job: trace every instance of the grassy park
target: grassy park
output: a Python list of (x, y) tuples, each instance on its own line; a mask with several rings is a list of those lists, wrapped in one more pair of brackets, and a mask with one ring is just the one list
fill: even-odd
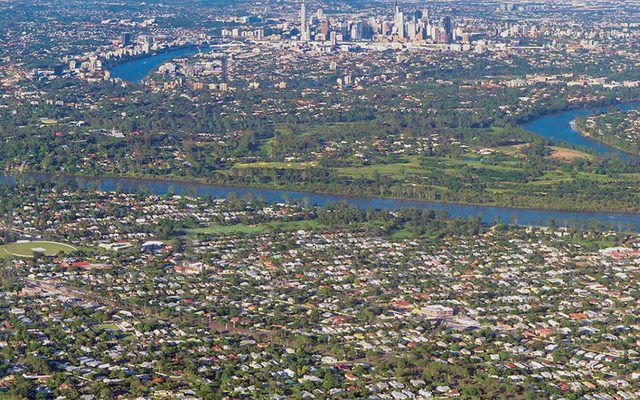
[(271, 222), (262, 224), (250, 225), (246, 224), (224, 225), (210, 225), (205, 227), (188, 230), (190, 234), (235, 234), (240, 233), (249, 234), (260, 233), (270, 231), (288, 231), (312, 229), (320, 229), (325, 226), (315, 221), (287, 221), (285, 222)]
[[(428, 163), (424, 163), (416, 156), (406, 156), (394, 163), (334, 168), (333, 170), (337, 176), (349, 178), (361, 178), (372, 179), (377, 175), (391, 178), (398, 181), (402, 181), (412, 176), (417, 177), (427, 177), (433, 174), (444, 174), (452, 177), (462, 177), (472, 172), (478, 176), (507, 185), (510, 189), (532, 187), (543, 185), (561, 184), (579, 179), (586, 179), (598, 181), (611, 181), (611, 177), (603, 174), (596, 174), (584, 172), (572, 173), (559, 167), (545, 171), (541, 176), (529, 179), (526, 183), (509, 181), (517, 174), (521, 174), (525, 171), (519, 158), (514, 152), (520, 151), (515, 145), (511, 147), (497, 148), (498, 152), (514, 156), (512, 160), (504, 160), (497, 162), (487, 162), (480, 159), (468, 158), (457, 159), (445, 158), (429, 158)], [(285, 169), (302, 169), (312, 166), (310, 162), (272, 163), (267, 161), (247, 164), (237, 164), (236, 166), (242, 168)], [(575, 150), (556, 147), (551, 147), (552, 152), (549, 158), (558, 158), (566, 160), (592, 157), (587, 154)], [(637, 183), (638, 177), (631, 174), (621, 174), (615, 180)]]
[(255, 168), (278, 169), (303, 169), (318, 166), (318, 163), (314, 161), (308, 162), (264, 162), (242, 163), (238, 163), (233, 166), (236, 168)]
[(48, 256), (55, 256), (61, 252), (66, 253), (71, 253), (77, 250), (75, 247), (66, 244), (47, 241), (31, 241), (29, 242), (18, 242), (0, 246), (0, 258), (12, 258), (16, 257), (21, 258), (31, 258), (35, 255), (33, 249), (44, 249), (44, 254)]
[[(422, 157), (415, 155), (398, 156), (369, 164), (358, 161), (343, 167), (318, 167), (322, 172), (311, 172), (312, 178), (305, 177), (292, 171), (285, 174), (270, 174), (269, 170), (280, 169), (299, 170), (311, 167), (310, 162), (298, 162), (280, 163), (268, 162), (241, 164), (239, 169), (251, 167), (257, 169), (250, 174), (240, 175), (245, 185), (327, 193), (336, 193), (367, 197), (388, 197), (527, 208), (627, 212), (638, 212), (640, 174), (632, 170), (628, 172), (620, 169), (615, 173), (611, 173), (615, 160), (605, 167), (594, 164), (594, 156), (577, 150), (548, 145), (544, 157), (527, 155), (524, 145), (493, 147), (490, 155), (481, 155), (476, 152), (468, 152), (456, 158), (444, 157)], [(616, 206), (612, 207), (607, 199), (616, 192)], [(297, 179), (306, 180), (301, 184)], [(265, 172), (260, 175), (260, 168)]]

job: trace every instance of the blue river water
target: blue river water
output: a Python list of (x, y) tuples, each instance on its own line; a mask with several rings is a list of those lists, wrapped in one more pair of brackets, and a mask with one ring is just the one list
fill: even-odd
[(572, 110), (548, 115), (534, 120), (522, 126), (524, 128), (554, 142), (562, 141), (570, 144), (587, 148), (594, 149), (599, 155), (612, 154), (619, 155), (622, 159), (627, 160), (637, 156), (631, 155), (584, 136), (574, 129), (570, 123), (578, 117), (584, 117), (595, 114), (602, 113), (612, 110), (619, 110), (626, 111), (634, 109), (640, 109), (640, 102), (630, 103), (619, 104), (607, 107), (602, 107)]
[(178, 193), (194, 193), (199, 196), (211, 196), (215, 198), (225, 198), (232, 192), (242, 196), (251, 193), (256, 197), (272, 203), (281, 202), (286, 198), (292, 202), (302, 201), (306, 198), (312, 204), (321, 206), (334, 202), (342, 201), (363, 209), (370, 207), (394, 210), (406, 208), (441, 210), (454, 217), (479, 217), (484, 223), (491, 224), (500, 221), (506, 223), (530, 226), (546, 226), (552, 221), (561, 226), (577, 226), (588, 227), (595, 223), (617, 230), (631, 230), (640, 231), (640, 215), (613, 213), (597, 213), (497, 207), (380, 198), (364, 198), (268, 189), (226, 187), (206, 184), (161, 180), (129, 178), (110, 178), (59, 176), (40, 174), (24, 174), (20, 175), (0, 175), (0, 183), (12, 185), (19, 181), (43, 181), (57, 183), (75, 182), (77, 186), (87, 188), (98, 188), (105, 191), (121, 190), (127, 193), (134, 193), (143, 190), (155, 194)]
[(133, 59), (113, 67), (110, 72), (112, 78), (118, 78), (130, 82), (137, 83), (141, 81), (153, 71), (164, 63), (176, 58), (193, 55), (199, 52), (196, 47), (186, 47), (178, 49), (162, 52), (146, 57)]

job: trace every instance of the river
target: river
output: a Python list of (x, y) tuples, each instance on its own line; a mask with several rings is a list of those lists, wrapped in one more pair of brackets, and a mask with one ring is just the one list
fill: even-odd
[(118, 78), (128, 82), (139, 83), (145, 78), (154, 70), (166, 62), (176, 58), (193, 55), (198, 53), (197, 47), (191, 46), (162, 52), (145, 57), (133, 59), (122, 63), (110, 69), (111, 78)]
[(578, 117), (584, 117), (613, 110), (617, 110), (626, 111), (634, 109), (640, 109), (640, 102), (617, 104), (613, 106), (580, 109), (550, 114), (541, 118), (536, 119), (522, 126), (524, 128), (554, 142), (562, 141), (570, 144), (587, 148), (594, 149), (599, 155), (612, 154), (616, 154), (626, 161), (637, 156), (629, 154), (584, 136), (574, 129), (571, 123)]
[(593, 222), (610, 225), (613, 229), (630, 228), (640, 232), (640, 215), (633, 215), (613, 213), (598, 213), (511, 208), (503, 207), (478, 206), (458, 204), (377, 198), (363, 198), (268, 189), (224, 187), (215, 185), (161, 180), (129, 178), (109, 178), (58, 176), (43, 174), (25, 174), (21, 175), (0, 175), (0, 183), (12, 185), (19, 181), (44, 181), (58, 183), (74, 182), (80, 187), (96, 187), (105, 191), (114, 191), (120, 189), (128, 193), (134, 193), (144, 189), (151, 193), (158, 194), (191, 192), (201, 196), (211, 196), (215, 198), (225, 198), (232, 192), (242, 196), (250, 193), (269, 202), (281, 202), (286, 196), (292, 201), (302, 201), (305, 197), (313, 204), (322, 206), (332, 202), (342, 201), (363, 209), (370, 207), (394, 210), (406, 208), (441, 210), (454, 217), (480, 217), (484, 223), (491, 224), (498, 220), (507, 223), (530, 226), (534, 225), (539, 226), (547, 225), (552, 220), (561, 226), (587, 226)]
[[(97, 187), (106, 191), (114, 191), (119, 188), (128, 193), (137, 192), (144, 188), (151, 193), (158, 194), (191, 192), (201, 196), (211, 196), (217, 198), (225, 198), (233, 192), (241, 196), (251, 193), (269, 202), (280, 202), (285, 196), (294, 201), (302, 201), (305, 197), (313, 204), (322, 206), (332, 202), (343, 201), (364, 209), (370, 207), (393, 210), (408, 208), (442, 210), (454, 217), (480, 217), (483, 222), (491, 224), (497, 221), (522, 225), (546, 225), (553, 220), (559, 225), (576, 225), (587, 226), (593, 222), (609, 225), (616, 229), (632, 227), (640, 233), (640, 215), (634, 215), (615, 213), (596, 213), (573, 211), (561, 211), (482, 206), (377, 198), (362, 198), (269, 189), (237, 188), (162, 180), (125, 178), (66, 177), (38, 174), (25, 174), (23, 175), (0, 175), (0, 183), (13, 184), (20, 180), (31, 180), (64, 183), (70, 180), (74, 181), (81, 187)], [(524, 128), (555, 142), (563, 141), (571, 144), (595, 149), (599, 154), (612, 153), (617, 154), (626, 159), (632, 156), (582, 136), (571, 127), (571, 122), (578, 116), (585, 116), (613, 109), (626, 110), (640, 108), (640, 102), (607, 107), (574, 110), (547, 115), (525, 124)], [(183, 48), (129, 61), (114, 67), (111, 71), (112, 76), (131, 82), (137, 82), (143, 79), (154, 69), (170, 59), (197, 53), (197, 48)]]

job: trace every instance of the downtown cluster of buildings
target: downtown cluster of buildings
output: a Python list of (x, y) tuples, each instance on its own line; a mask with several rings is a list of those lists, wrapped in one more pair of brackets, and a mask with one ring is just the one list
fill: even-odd
[[(375, 41), (382, 42), (423, 42), (428, 40), (432, 42), (448, 44), (458, 40), (469, 44), (471, 36), (460, 29), (453, 26), (451, 17), (446, 16), (437, 21), (431, 21), (429, 9), (417, 10), (408, 13), (404, 12), (396, 2), (392, 19), (380, 16), (351, 18), (347, 16), (338, 17), (328, 14), (321, 8), (314, 13), (309, 13), (304, 1), (300, 8), (300, 20), (298, 26), (282, 23), (277, 26), (285, 36), (296, 38), (302, 42), (322, 42), (334, 47), (340, 43), (347, 42)], [(222, 30), (222, 36), (235, 37), (243, 36), (265, 41), (265, 28), (247, 32), (243, 35), (239, 28)]]
[[(544, 54), (552, 50), (602, 52), (612, 49), (627, 52), (621, 57), (633, 57), (633, 49), (639, 34), (634, 24), (610, 14), (599, 20), (598, 13), (609, 12), (614, 5), (589, 7), (582, 5), (564, 4), (554, 7), (544, 3), (535, 5), (504, 3), (497, 6), (484, 4), (430, 5), (372, 5), (361, 9), (332, 5), (328, 11), (325, 4), (313, 1), (313, 10), (305, 3), (295, 1), (269, 9), (247, 4), (245, 12), (230, 11), (199, 15), (204, 21), (194, 21), (191, 27), (173, 26), (169, 21), (174, 18), (188, 19), (187, 14), (201, 11), (178, 7), (168, 16), (161, 8), (122, 14), (120, 18), (99, 19), (77, 27), (78, 35), (93, 39), (77, 45), (68, 45), (70, 38), (60, 37), (61, 43), (51, 49), (60, 56), (60, 61), (46, 67), (24, 72), (19, 62), (0, 66), (0, 81), (8, 84), (24, 78), (30, 71), (37, 79), (51, 79), (61, 76), (72, 76), (92, 82), (111, 78), (110, 70), (120, 63), (190, 46), (198, 46), (206, 53), (208, 45), (241, 43), (256, 51), (266, 44), (279, 47), (290, 52), (311, 52), (316, 53), (396, 51), (418, 50), (428, 52), (474, 52), (485, 54), (497, 52), (510, 53), (532, 49)], [(7, 37), (7, 42), (19, 59), (45, 57), (45, 53), (31, 53), (27, 56), (24, 49), (16, 52), (18, 46), (30, 42), (36, 43), (43, 38), (26, 33), (21, 37)], [(22, 30), (29, 33), (33, 27), (23, 23)], [(40, 26), (41, 36), (52, 27)], [(87, 16), (94, 16), (97, 10), (86, 10)], [(208, 24), (214, 24), (215, 28), (207, 28)]]

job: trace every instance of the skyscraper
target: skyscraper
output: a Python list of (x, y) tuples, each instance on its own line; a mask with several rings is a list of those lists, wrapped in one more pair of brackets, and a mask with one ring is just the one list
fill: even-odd
[(306, 15), (306, 6), (303, 0), (301, 7), (300, 14), (300, 32), (301, 40), (304, 41), (309, 41), (310, 39), (310, 30), (308, 26)]
[(399, 11), (395, 14), (394, 19), (394, 26), (397, 34), (399, 38), (404, 38), (405, 36), (404, 13), (403, 13)]
[(122, 33), (120, 40), (122, 46), (128, 46), (131, 42), (131, 35), (129, 32), (126, 32)]
[(404, 38), (405, 36), (405, 27), (404, 23), (405, 18), (404, 13), (401, 12), (398, 4), (398, 0), (395, 0), (394, 27), (397, 34), (400, 39)]
[(409, 39), (409, 40), (414, 41), (416, 40), (417, 34), (417, 25), (415, 20), (411, 20), (407, 25), (407, 35)]
[(453, 40), (453, 30), (452, 26), (451, 17), (447, 16), (446, 16), (442, 19), (443, 39), (445, 38), (447, 39), (442, 41), (444, 42), (449, 43)]
[(352, 26), (351, 33), (351, 39), (356, 41), (361, 40), (363, 39), (364, 33), (364, 23), (360, 20), (354, 22)]
[(320, 25), (320, 32), (324, 35), (326, 36), (328, 34), (329, 30), (329, 21), (325, 19), (322, 19)]
[(422, 12), (422, 20), (426, 22), (429, 22), (430, 17), (430, 13), (428, 8), (425, 8)]

